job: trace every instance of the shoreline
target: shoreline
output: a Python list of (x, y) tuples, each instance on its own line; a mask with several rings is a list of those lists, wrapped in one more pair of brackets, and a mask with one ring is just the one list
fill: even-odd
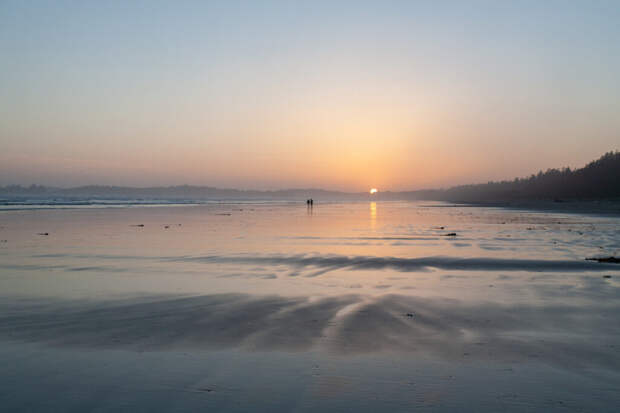
[(611, 216), (620, 216), (620, 201), (616, 200), (567, 201), (560, 202), (554, 201), (532, 200), (534, 201), (490, 201), (486, 202), (450, 201), (446, 201), (456, 206), (471, 207), (484, 207), (501, 208), (513, 210), (527, 210), (539, 212), (549, 212), (592, 215)]

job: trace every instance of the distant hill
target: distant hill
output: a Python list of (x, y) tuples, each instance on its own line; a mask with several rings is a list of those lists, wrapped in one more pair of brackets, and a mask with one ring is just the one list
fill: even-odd
[(311, 198), (326, 200), (358, 200), (362, 194), (341, 192), (318, 189), (292, 189), (271, 191), (243, 190), (186, 185), (165, 187), (142, 187), (144, 188), (93, 185), (70, 188), (61, 188), (36, 185), (26, 186), (11, 185), (0, 188), (0, 198), (15, 200), (24, 199), (34, 200), (39, 199), (74, 200), (92, 199), (103, 200), (169, 200), (186, 201), (209, 200), (304, 200)]
[(184, 200), (188, 201), (203, 200), (287, 200), (296, 201), (311, 198), (322, 201), (337, 200), (437, 200), (472, 203), (542, 201), (609, 200), (620, 199), (620, 152), (607, 152), (600, 158), (579, 169), (551, 169), (526, 178), (517, 178), (511, 181), (491, 182), (484, 184), (463, 185), (445, 189), (437, 189), (397, 192), (381, 192), (371, 196), (365, 192), (356, 193), (332, 191), (311, 188), (268, 191), (225, 189), (201, 186), (182, 186), (138, 188), (111, 186), (85, 186), (70, 188), (59, 188), (36, 185), (27, 186), (11, 185), (0, 188), (0, 198), (7, 200), (33, 199), (78, 200), (88, 199), (111, 200)]

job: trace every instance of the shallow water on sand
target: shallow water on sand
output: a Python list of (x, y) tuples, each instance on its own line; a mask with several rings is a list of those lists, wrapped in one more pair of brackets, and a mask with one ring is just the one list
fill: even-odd
[(531, 212), (424, 202), (412, 203), (318, 203), (311, 209), (297, 203), (260, 203), (0, 211), (0, 362), (4, 367), (0, 403), (12, 410), (135, 410), (286, 411), (343, 410), (524, 411), (615, 411), (620, 401), (620, 265), (586, 261), (585, 257), (618, 255), (620, 248), (620, 217)]

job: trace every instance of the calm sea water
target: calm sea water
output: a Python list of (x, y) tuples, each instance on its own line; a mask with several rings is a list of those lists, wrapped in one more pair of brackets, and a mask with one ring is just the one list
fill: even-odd
[(588, 261), (584, 258), (620, 254), (620, 218), (484, 208), (425, 202), (409, 203), (316, 203), (312, 209), (300, 203), (263, 203), (59, 208), (32, 209), (16, 207), (0, 212), (0, 363), (2, 367), (0, 403), (11, 411), (159, 410), (260, 411), (409, 411), (413, 409), (433, 411), (616, 411), (620, 403), (620, 265)]

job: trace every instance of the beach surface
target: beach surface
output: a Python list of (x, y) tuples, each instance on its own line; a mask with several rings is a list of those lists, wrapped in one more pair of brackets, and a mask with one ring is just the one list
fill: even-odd
[(0, 212), (0, 404), (7, 411), (394, 411), (582, 411), (613, 412), (620, 406), (620, 265), (585, 259), (620, 255), (620, 217), (423, 202), (385, 202), (317, 203), (265, 202), (210, 203), (197, 205), (116, 205), (112, 202), (105, 205), (13, 207)]

